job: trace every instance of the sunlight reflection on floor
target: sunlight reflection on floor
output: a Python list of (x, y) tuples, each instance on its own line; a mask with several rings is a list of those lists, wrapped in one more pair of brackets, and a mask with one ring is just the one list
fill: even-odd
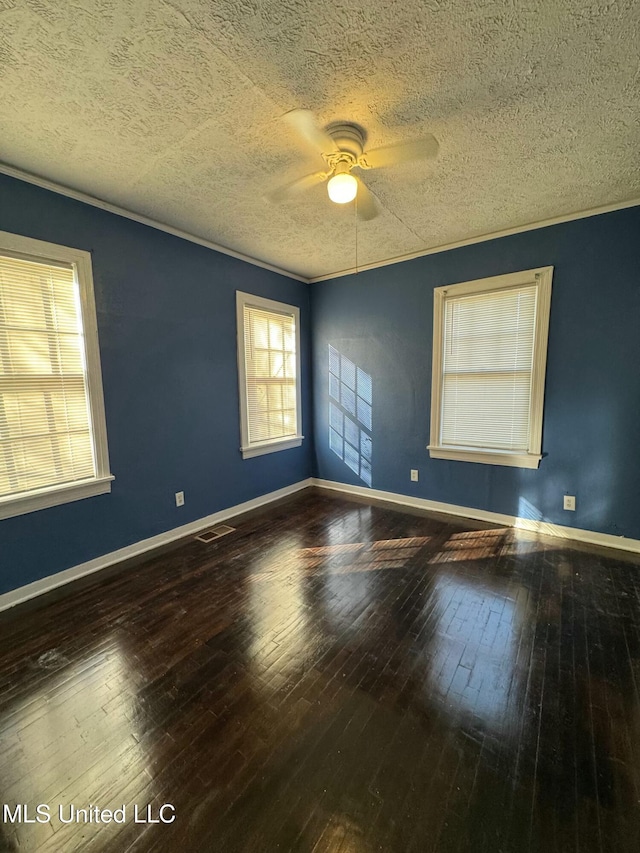
[(462, 714), (478, 717), (486, 725), (497, 726), (505, 717), (511, 693), (517, 686), (517, 672), (515, 667), (517, 652), (517, 640), (523, 615), (515, 598), (502, 595), (480, 584), (457, 575), (453, 577), (439, 576), (436, 580), (433, 615), (437, 620), (435, 652), (429, 659), (430, 685), (427, 692), (456, 705)]
[[(9, 705), (0, 719), (0, 738), (5, 746), (13, 744), (11, 774), (3, 778), (3, 802), (8, 803), (51, 803), (51, 822), (12, 826), (18, 843), (22, 833), (28, 831), (30, 844), (34, 841), (36, 832), (41, 843), (55, 831), (63, 850), (65, 836), (75, 827), (60, 822), (57, 810), (60, 804), (67, 809), (70, 802), (82, 807), (98, 803), (102, 809), (122, 807), (123, 774), (132, 782), (139, 780), (138, 791), (144, 790), (143, 804), (154, 798), (147, 751), (141, 742), (135, 719), (140, 719), (140, 711), (129, 688), (131, 683), (129, 665), (115, 641), (71, 664), (61, 656), (58, 669), (44, 676), (41, 688), (26, 699)], [(53, 653), (44, 653), (33, 665), (46, 667), (54, 660)], [(63, 779), (78, 781), (71, 790), (59, 789)], [(34, 780), (37, 780), (37, 799), (34, 800)]]

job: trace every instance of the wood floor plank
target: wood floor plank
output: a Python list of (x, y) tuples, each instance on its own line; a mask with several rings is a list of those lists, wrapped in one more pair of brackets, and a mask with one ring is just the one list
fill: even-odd
[[(341, 853), (457, 851), (591, 853), (640, 850), (640, 558), (507, 529), (308, 490), (281, 504), (234, 520), (236, 532), (208, 545), (188, 538), (171, 550), (78, 583), (0, 615), (0, 789), (9, 810), (0, 824), (0, 851), (139, 853), (178, 851)], [(57, 809), (77, 808), (126, 809), (125, 823), (61, 823)], [(10, 821), (18, 804), (24, 804), (29, 819), (43, 802), (51, 807), (51, 822)], [(173, 823), (135, 823), (133, 809), (156, 820), (164, 803), (176, 809)]]

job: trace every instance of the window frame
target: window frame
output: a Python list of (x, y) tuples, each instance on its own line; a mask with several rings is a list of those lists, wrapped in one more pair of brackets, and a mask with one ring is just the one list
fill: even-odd
[[(547, 266), (523, 271), (434, 288), (433, 346), (430, 440), (428, 447), (430, 458), (483, 463), (488, 464), (537, 469), (541, 458), (544, 397), (553, 266)], [(508, 289), (532, 284), (536, 285), (536, 308), (533, 351), (528, 443), (526, 452), (483, 448), (443, 445), (441, 441), (444, 328), (445, 305), (447, 297), (456, 297)]]
[(96, 473), (94, 478), (50, 486), (0, 497), (0, 519), (16, 516), (101, 494), (109, 493), (114, 476), (110, 472), (101, 366), (91, 256), (90, 252), (8, 232), (0, 231), (0, 255), (17, 253), (36, 262), (54, 261), (72, 265), (78, 286), (84, 342), (84, 355), (86, 362), (86, 379)]
[[(240, 415), (240, 449), (243, 459), (247, 459), (270, 453), (301, 446), (304, 437), (302, 433), (301, 368), (301, 360), (300, 309), (295, 306), (236, 290), (237, 343)], [(250, 443), (249, 436), (248, 392), (245, 355), (244, 316), (245, 307), (254, 307), (262, 310), (293, 317), (295, 325), (296, 347), (296, 435)]]

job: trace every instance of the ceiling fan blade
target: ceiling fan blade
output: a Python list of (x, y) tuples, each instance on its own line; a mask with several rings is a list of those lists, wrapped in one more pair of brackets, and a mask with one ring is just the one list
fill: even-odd
[(363, 153), (359, 159), (359, 164), (367, 168), (379, 168), (420, 159), (432, 159), (437, 156), (439, 148), (438, 141), (430, 134), (422, 138), (410, 142), (387, 146)]
[(362, 180), (358, 180), (358, 190), (356, 200), (356, 208), (358, 219), (365, 221), (369, 221), (377, 217), (379, 212), (374, 197), (368, 189)]
[(330, 173), (324, 172), (317, 172), (305, 176), (278, 188), (267, 195), (267, 198), (271, 201), (277, 203), (281, 202), (293, 197), (306, 190), (324, 181), (328, 178)]
[(310, 110), (304, 109), (295, 109), (287, 113), (283, 117), (298, 134), (319, 153), (324, 154), (336, 153), (339, 149), (334, 140), (326, 131), (319, 126), (314, 115)]

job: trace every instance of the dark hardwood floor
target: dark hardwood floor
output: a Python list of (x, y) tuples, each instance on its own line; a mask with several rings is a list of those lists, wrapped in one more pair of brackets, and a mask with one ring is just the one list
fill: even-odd
[[(0, 851), (301, 851), (319, 853), (463, 851), (638, 851), (640, 847), (640, 559), (503, 529), (307, 492), (262, 513), (240, 519), (235, 533), (209, 545), (190, 539), (175, 550), (0, 614), (0, 781), (2, 805), (26, 804), (30, 820), (38, 803), (51, 807), (51, 822), (0, 823)], [(61, 823), (72, 807), (125, 808), (125, 823)], [(175, 807), (174, 823), (136, 823), (133, 816), (157, 818), (163, 803)]]

